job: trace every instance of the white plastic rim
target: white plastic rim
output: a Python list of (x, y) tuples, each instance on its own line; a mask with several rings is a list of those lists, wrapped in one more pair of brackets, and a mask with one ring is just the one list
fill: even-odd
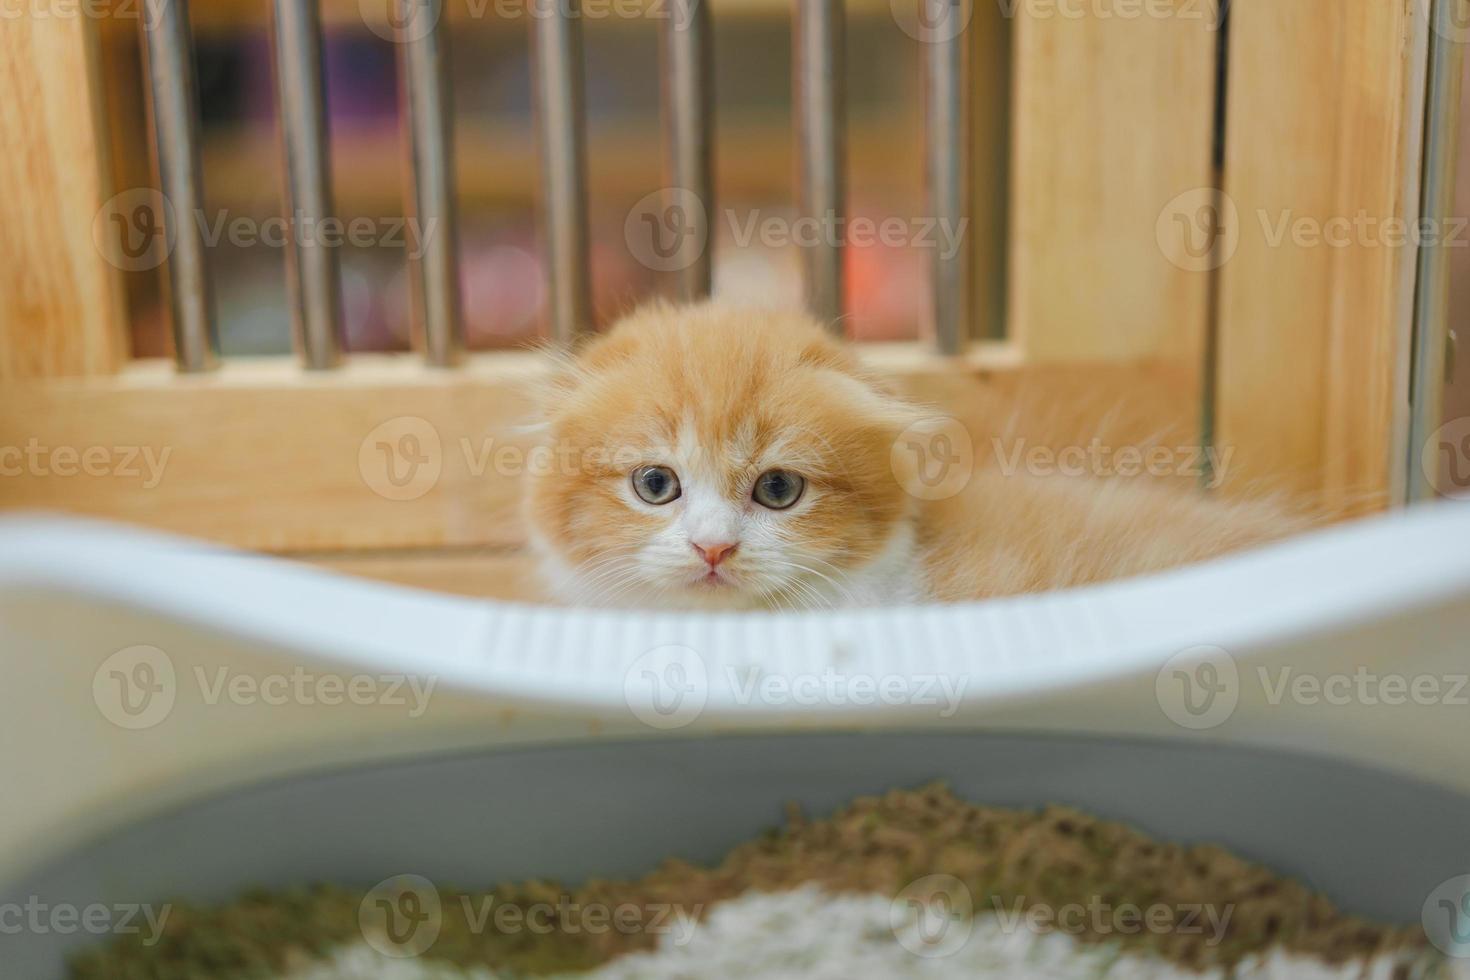
[(450, 749), (584, 739), (682, 736), (732, 730), (981, 729), (1211, 740), (1333, 756), (1470, 792), (1470, 768), (1462, 761), (1470, 717), (1470, 505), (1444, 504), (1338, 527), (1256, 551), (1161, 575), (1063, 592), (957, 605), (788, 614), (695, 614), (561, 609), (481, 601), (379, 584), (177, 538), (83, 520), (35, 516), (0, 520), (0, 747), (7, 771), (0, 799), (0, 885), (90, 837), (196, 797), (267, 778)]

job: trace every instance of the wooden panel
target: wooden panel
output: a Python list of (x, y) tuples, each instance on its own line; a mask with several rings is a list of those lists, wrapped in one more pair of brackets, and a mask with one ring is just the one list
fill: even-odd
[(382, 552), (318, 554), (293, 556), (315, 566), (353, 576), (451, 594), (525, 602), (543, 602), (546, 597), (538, 590), (533, 558), (525, 549), (507, 550), (409, 550), (401, 552)]
[(96, 19), (81, 15), (82, 6), (58, 2), (57, 10), (0, 18), (0, 185), (7, 189), (0, 197), (0, 363), (0, 379), (50, 376), (107, 374), (115, 369), (125, 355), (125, 314), (118, 270), (107, 263), (93, 241), (93, 222), (110, 193), (97, 66)]
[(1206, 325), (1208, 275), (1166, 255), (1158, 234), (1159, 219), (1172, 200), (1210, 186), (1216, 35), (1210, 3), (1139, 3), (1135, 0), (1094, 0), (1088, 3), (1058, 3), (1053, 0), (1016, 0), (1009, 311), (1009, 327), (1030, 358), (1042, 360), (1119, 360), (1165, 356), (1198, 371)]
[(1008, 182), (1012, 30), (1003, 5), (981, 4), (975, 4), (970, 29), (972, 36), (971, 73), (973, 144), (971, 153), (973, 172), (969, 234), (974, 281), (972, 338), (1000, 338), (1006, 334), (1006, 268), (1009, 189)]
[[(519, 543), (514, 470), (525, 465), (527, 392), (516, 380), (526, 378), (526, 359), (507, 355), (476, 361), (474, 367), (452, 372), (425, 368), (415, 357), (359, 357), (340, 372), (304, 372), (290, 360), (229, 362), (210, 376), (176, 377), (166, 363), (150, 363), (129, 369), (114, 380), (15, 385), (0, 392), (1, 506), (46, 508), (116, 518), (264, 550)], [(88, 452), (93, 454), (93, 475), (73, 472)], [(13, 448), (34, 449), (20, 460)], [(53, 456), (64, 451), (65, 472)]]
[[(227, 362), (216, 374), (178, 378), (165, 363), (137, 364), (112, 379), (54, 381), (0, 386), (0, 508), (41, 508), (133, 522), (260, 550), (295, 553), (367, 549), (508, 547), (524, 542), (517, 501), (530, 438), (524, 431), (538, 362), (532, 354), (472, 356), (461, 370), (430, 371), (408, 355), (357, 356), (339, 373), (304, 373), (288, 361)], [(869, 359), (917, 397), (966, 420), (974, 432), (977, 454), (995, 452), (993, 441), (1086, 445), (1095, 434), (1120, 445), (1182, 431), (1194, 415), (1187, 381), (1161, 365), (1065, 365), (1018, 368), (1011, 350), (980, 345), (966, 362), (936, 358), (915, 344), (866, 350)]]
[(1349, 514), (1383, 504), (1393, 490), (1407, 391), (1407, 361), (1415, 247), (1399, 223), (1416, 215), (1427, 35), (1420, 5), (1369, 0), (1322, 4), (1313, 0), (1240, 0), (1233, 7), (1225, 188), (1238, 218), (1239, 244), (1220, 270), (1217, 439), (1237, 450), (1232, 485), (1238, 488), (1280, 487)]

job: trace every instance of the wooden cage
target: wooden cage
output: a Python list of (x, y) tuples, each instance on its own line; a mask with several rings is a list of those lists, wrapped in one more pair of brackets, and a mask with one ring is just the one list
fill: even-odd
[[(929, 199), (936, 215), (966, 215), (977, 230), (956, 263), (934, 262), (929, 340), (870, 347), (873, 363), (932, 394), (1029, 389), (1062, 401), (1085, 391), (1134, 400), (1150, 426), (1183, 428), (1235, 452), (1226, 489), (1270, 482), (1347, 512), (1407, 499), (1415, 406), (1435, 379), (1415, 379), (1414, 352), (1434, 338), (1423, 237), (1382, 232), (1436, 217), (1424, 178), (1440, 116), (1431, 90), (1463, 40), (1430, 21), (1465, 13), (1462, 0), (1004, 0), (947, 7), (964, 28), (915, 41), (925, 45)], [(0, 169), (7, 191), (0, 201), (0, 466), (0, 506), (50, 509), (133, 522), (393, 579), (479, 594), (523, 595), (516, 476), (486, 460), (523, 445), (524, 381), (540, 369), (534, 353), (460, 351), (452, 234), (415, 267), (416, 352), (342, 355), (331, 254), (291, 253), (298, 357), (212, 359), (203, 254), (184, 223), (167, 262), (178, 357), (172, 362), (131, 356), (124, 271), (99, 238), (97, 219), (116, 194), (98, 41), (106, 33), (137, 29), (108, 15), (117, 4), (39, 0), (0, 21)], [(579, 26), (567, 6), (533, 25), (554, 337), (588, 328)], [(842, 1), (795, 0), (800, 200), (811, 212), (842, 208)], [(318, 15), (312, 0), (275, 0), (274, 25), (290, 207), (330, 214), (332, 194), (324, 175)], [(187, 12), (179, 0), (145, 0), (158, 185), (181, 210), (199, 193)], [(404, 39), (402, 63), (414, 180), (404, 208), (454, 218), (443, 45), (464, 23), (419, 0), (401, 0), (433, 11), (433, 28)], [(664, 41), (667, 170), (661, 183), (708, 193), (707, 34), (742, 0), (718, 0), (708, 14)], [(841, 250), (812, 249), (806, 266), (813, 309), (829, 317), (841, 307)], [(374, 467), (395, 465), (431, 467), (433, 479), (375, 486)], [(678, 290), (694, 297), (709, 289), (708, 255), (682, 275)], [(167, 465), (150, 480), (147, 455)]]

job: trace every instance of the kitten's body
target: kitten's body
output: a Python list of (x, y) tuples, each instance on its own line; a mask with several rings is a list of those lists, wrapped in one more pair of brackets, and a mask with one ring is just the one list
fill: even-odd
[[(1065, 587), (1167, 568), (1277, 537), (1292, 525), (1269, 505), (1230, 505), (1143, 478), (1042, 476), (1006, 471), (977, 448), (974, 472), (945, 499), (925, 500), (896, 444), (938, 413), (893, 395), (807, 317), (794, 314), (734, 310), (709, 305), (645, 308), (594, 341), (561, 371), (548, 398), (545, 432), (561, 463), (528, 481), (528, 518), (544, 578), (555, 599), (578, 604), (718, 609), (833, 608), (976, 598)], [(774, 471), (804, 487), (794, 505), (765, 507), (757, 485)], [(673, 478), (674, 499), (650, 503), (641, 473), (651, 469)]]

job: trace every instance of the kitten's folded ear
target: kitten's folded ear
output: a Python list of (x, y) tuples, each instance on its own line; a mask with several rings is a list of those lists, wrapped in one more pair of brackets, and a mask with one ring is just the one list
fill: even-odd
[(908, 400), (882, 381), (863, 372), (833, 371), (835, 389), (841, 391), (847, 404), (865, 423), (895, 437), (904, 430), (936, 414), (935, 410)]

